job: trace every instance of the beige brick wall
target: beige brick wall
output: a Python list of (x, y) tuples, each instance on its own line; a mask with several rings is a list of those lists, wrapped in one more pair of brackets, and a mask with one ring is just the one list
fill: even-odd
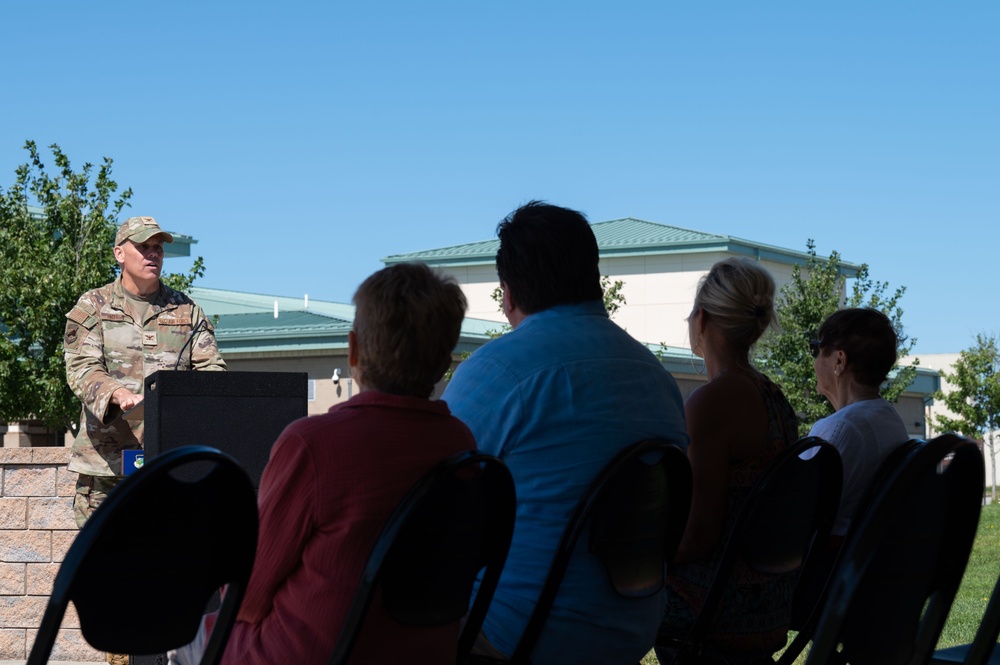
[[(66, 471), (70, 449), (59, 447), (25, 448), (0, 448), (0, 660), (25, 660), (33, 642), (58, 568), (77, 533), (72, 511), (76, 474)], [(104, 654), (93, 649), (83, 640), (75, 613), (71, 607), (63, 621), (63, 626), (50, 660), (104, 662)]]

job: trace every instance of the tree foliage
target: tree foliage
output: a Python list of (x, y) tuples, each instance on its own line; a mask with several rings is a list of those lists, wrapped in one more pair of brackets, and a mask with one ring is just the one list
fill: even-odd
[[(825, 398), (817, 392), (812, 357), (807, 343), (813, 339), (825, 318), (841, 307), (867, 307), (881, 311), (888, 316), (899, 338), (897, 356), (906, 356), (916, 341), (903, 335), (902, 312), (899, 302), (905, 292), (905, 286), (890, 292), (888, 282), (873, 281), (866, 263), (860, 266), (848, 295), (847, 276), (842, 270), (840, 254), (834, 250), (825, 260), (817, 256), (814, 240), (807, 240), (808, 257), (804, 269), (793, 265), (791, 280), (782, 287), (776, 300), (777, 326), (760, 341), (754, 359), (756, 366), (779, 385), (800, 418), (800, 434), (806, 434), (815, 421), (832, 413), (834, 409)], [(881, 392), (889, 401), (895, 401), (912, 380), (916, 370), (913, 366), (897, 366)]]
[(615, 280), (613, 283), (608, 276), (601, 276), (601, 285), (603, 293), (603, 302), (610, 318), (614, 317), (621, 307), (627, 304), (623, 291), (624, 283), (622, 280)]
[[(66, 382), (62, 342), (67, 314), (81, 294), (116, 279), (118, 268), (112, 249), (120, 215), (133, 195), (130, 188), (119, 193), (119, 185), (112, 177), (112, 159), (105, 157), (98, 169), (88, 162), (78, 171), (74, 171), (66, 154), (55, 144), (50, 146), (55, 167), (53, 174), (48, 171), (34, 141), (27, 141), (28, 162), (17, 167), (14, 184), (5, 190), (0, 186), (0, 421), (39, 419), (47, 428), (76, 430), (80, 406)], [(190, 276), (166, 276), (187, 284), (203, 272), (200, 256)]]
[(168, 286), (176, 291), (185, 292), (191, 287), (196, 279), (202, 277), (205, 271), (203, 258), (199, 256), (194, 261), (188, 273), (176, 273), (162, 274), (161, 281)]
[(953, 373), (942, 372), (942, 377), (955, 388), (946, 394), (940, 391), (936, 395), (955, 416), (935, 415), (936, 424), (940, 430), (957, 432), (973, 438), (983, 438), (984, 433), (991, 463), (993, 483), (992, 494), (996, 500), (995, 432), (1000, 429), (1000, 341), (996, 335), (978, 334), (974, 346), (961, 352), (953, 367)]

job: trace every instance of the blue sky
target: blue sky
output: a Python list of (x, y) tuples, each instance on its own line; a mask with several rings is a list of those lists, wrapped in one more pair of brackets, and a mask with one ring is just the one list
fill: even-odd
[[(153, 214), (164, 227), (194, 236), (208, 269), (201, 286), (346, 302), (383, 256), (491, 238), (498, 220), (527, 199), (539, 198), (581, 210), (594, 222), (628, 216), (802, 250), (811, 237), (822, 255), (837, 249), (847, 261), (869, 263), (873, 278), (906, 288), (903, 322), (922, 353), (954, 352), (970, 346), (977, 332), (1000, 332), (997, 257), (1000, 222), (1000, 1), (961, 2), (551, 2), (494, 2), (88, 3), (61, 1), (5, 3), (0, 35), (3, 92), (0, 107), (0, 187), (12, 184), (25, 140), (61, 145), (76, 167), (111, 156), (117, 181), (135, 191), (130, 214)], [(167, 269), (187, 268), (177, 259)]]

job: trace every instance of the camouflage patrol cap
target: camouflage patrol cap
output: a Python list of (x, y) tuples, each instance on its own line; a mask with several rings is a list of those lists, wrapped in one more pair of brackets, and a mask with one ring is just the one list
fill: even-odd
[(156, 235), (162, 235), (165, 242), (172, 243), (174, 239), (172, 235), (162, 230), (154, 218), (147, 216), (140, 216), (127, 219), (119, 228), (116, 235), (115, 245), (117, 246), (122, 244), (128, 240), (139, 243), (144, 242)]

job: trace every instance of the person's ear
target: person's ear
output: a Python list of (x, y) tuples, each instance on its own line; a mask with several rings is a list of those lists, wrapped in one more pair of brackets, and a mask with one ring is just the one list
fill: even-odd
[(113, 253), (116, 260), (119, 264), (123, 264), (125, 259), (124, 250), (123, 246), (117, 244), (113, 249)]
[(501, 282), (502, 298), (502, 303), (503, 313), (506, 315), (510, 313), (518, 307), (514, 296), (511, 291), (509, 285), (504, 282)]
[(348, 362), (350, 367), (356, 367), (358, 363), (357, 337), (355, 330), (348, 331)]
[(706, 325), (707, 325), (708, 315), (702, 307), (698, 307), (692, 316), (693, 316), (697, 332), (703, 335)]
[(846, 369), (847, 357), (845, 352), (841, 349), (834, 349), (834, 369), (836, 375), (842, 374)]

